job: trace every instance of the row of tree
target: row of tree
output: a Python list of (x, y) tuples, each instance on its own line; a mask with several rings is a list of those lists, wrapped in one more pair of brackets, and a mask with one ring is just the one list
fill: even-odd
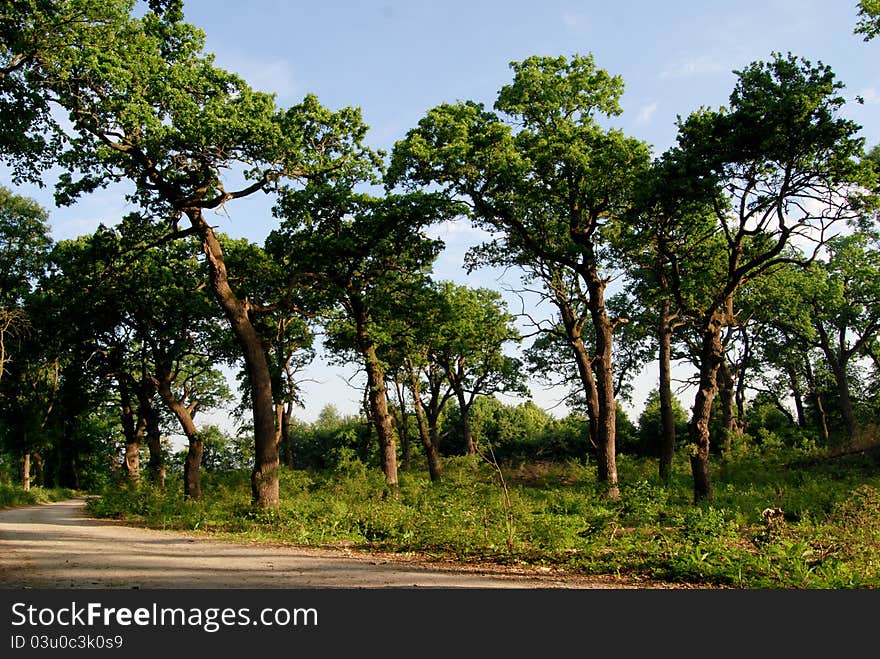
[[(878, 150), (866, 155), (859, 125), (840, 117), (842, 87), (829, 67), (778, 53), (739, 72), (727, 109), (701, 109), (679, 122), (677, 144), (655, 158), (647, 144), (601, 124), (619, 113), (623, 81), (596, 66), (592, 56), (534, 57), (512, 64), (513, 81), (500, 89), (493, 109), (468, 101), (434, 107), (395, 147), (389, 158), (365, 145), (367, 128), (353, 107), (330, 112), (312, 96), (287, 109), (214, 64), (200, 31), (185, 22), (179, 0), (154, 0), (144, 9), (127, 0), (7, 3), (1, 22), (0, 99), (7, 120), (0, 131), (0, 153), (17, 181), (38, 181), (49, 166), (60, 168), (55, 201), (71, 205), (82, 195), (122, 181), (140, 211), (89, 236), (51, 246), (43, 210), (4, 191), (4, 270), (2, 314), (4, 437), (29, 459), (48, 441), (57, 453), (57, 469), (74, 472), (85, 419), (102, 405), (114, 408), (125, 440), (124, 469), (138, 479), (140, 445), (149, 444), (152, 476), (162, 480), (162, 414), (172, 415), (189, 441), (184, 489), (197, 498), (204, 440), (195, 422), (196, 411), (228, 397), (217, 365), (237, 365), (254, 441), (252, 493), (256, 507), (277, 506), (280, 451), (288, 442), (299, 368), (311, 359), (314, 330), (319, 325), (333, 354), (360, 362), (366, 374), (365, 407), (377, 437), (386, 483), (397, 488), (398, 433), (387, 393), (395, 390), (398, 416), (413, 413), (432, 479), (441, 477), (438, 424), (447, 401), (455, 400), (468, 452), (478, 451), (468, 414), (478, 397), (504, 391), (524, 393), (524, 366), (504, 352), (507, 343), (521, 339), (498, 293), (431, 281), (430, 267), (443, 245), (426, 234), (431, 225), (463, 216), (491, 232), (494, 239), (469, 253), (467, 267), (512, 266), (524, 271), (524, 285), (553, 305), (553, 319), (534, 322), (537, 338), (526, 355), (534, 372), (574, 384), (605, 494), (618, 497), (616, 407), (638, 365), (657, 357), (662, 435), (659, 475), (668, 479), (676, 442), (672, 363), (689, 358), (699, 373), (687, 436), (696, 500), (711, 498), (712, 409), (720, 393), (727, 443), (741, 430), (747, 386), (761, 376), (783, 401), (789, 391), (804, 428), (808, 406), (829, 440), (829, 415), (838, 414), (850, 439), (858, 432), (857, 402), (876, 400), (878, 280), (877, 260)], [(260, 192), (273, 194), (278, 224), (261, 246), (227, 238), (210, 224), (207, 212)], [(869, 36), (877, 12), (863, 2), (860, 27)], [(832, 406), (818, 373), (829, 372), (837, 385)], [(222, 172), (238, 173), (241, 184), (230, 189)], [(607, 296), (611, 281), (620, 281), (620, 295)], [(873, 379), (854, 372), (873, 363)]]

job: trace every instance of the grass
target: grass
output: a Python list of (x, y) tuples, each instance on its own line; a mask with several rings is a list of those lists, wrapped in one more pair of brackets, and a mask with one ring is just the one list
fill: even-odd
[(6, 483), (0, 483), (0, 509), (11, 508), (9, 507), (46, 503), (68, 499), (80, 495), (77, 491), (65, 488), (54, 488), (32, 487), (29, 491), (25, 492), (18, 486)]
[(573, 462), (532, 464), (503, 468), (504, 489), (495, 466), (470, 458), (450, 458), (444, 464), (444, 481), (432, 485), (423, 471), (402, 471), (399, 499), (385, 496), (381, 471), (351, 460), (328, 472), (281, 470), (282, 503), (276, 510), (256, 511), (251, 508), (248, 473), (204, 474), (202, 501), (183, 501), (180, 484), (172, 481), (164, 494), (148, 485), (110, 490), (88, 504), (96, 515), (120, 518), (159, 528), (199, 530), (230, 539), (285, 542), (313, 546), (337, 546), (391, 552), (413, 552), (466, 561), (492, 561), (518, 565), (549, 566), (580, 574), (620, 574), (631, 578), (738, 588), (835, 589), (874, 588), (880, 585), (880, 478), (877, 461), (868, 453), (807, 461), (791, 449), (741, 456), (716, 474), (714, 501), (694, 506), (686, 458), (679, 457), (670, 485), (660, 486), (653, 461), (619, 457), (621, 498), (614, 502), (597, 494), (594, 467)]

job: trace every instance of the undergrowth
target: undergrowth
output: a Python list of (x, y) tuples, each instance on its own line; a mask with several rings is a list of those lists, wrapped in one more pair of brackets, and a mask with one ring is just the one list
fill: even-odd
[(529, 565), (550, 566), (581, 574), (619, 574), (635, 578), (739, 588), (873, 588), (880, 585), (880, 475), (870, 459), (818, 461), (807, 467), (792, 466), (799, 456), (779, 451), (772, 454), (747, 456), (724, 466), (716, 476), (714, 500), (695, 506), (692, 501), (692, 485), (686, 459), (680, 457), (669, 485), (659, 484), (654, 461), (619, 458), (621, 497), (615, 501), (598, 494), (594, 467), (576, 462), (520, 465), (503, 469), (505, 489), (494, 466), (469, 457), (445, 460), (443, 481), (432, 484), (421, 470), (401, 471), (399, 497), (388, 497), (381, 472), (352, 458), (325, 472), (281, 470), (282, 502), (276, 510), (258, 511), (250, 506), (249, 474), (244, 471), (204, 475), (202, 501), (183, 501), (180, 484), (170, 480), (164, 493), (148, 485), (110, 490), (88, 504), (96, 515), (126, 519), (155, 527), (206, 531), (230, 539), (285, 542), (314, 546), (337, 546)]
[(28, 491), (23, 491), (20, 486), (4, 483), (0, 483), (0, 509), (16, 506), (46, 503), (68, 499), (80, 494), (74, 490), (63, 488), (53, 488), (33, 487)]

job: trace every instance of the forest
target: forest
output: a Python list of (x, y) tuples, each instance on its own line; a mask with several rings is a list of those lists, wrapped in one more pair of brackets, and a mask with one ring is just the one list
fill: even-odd
[[(640, 139), (605, 124), (620, 113), (624, 82), (587, 54), (530, 57), (510, 64), (510, 81), (495, 92), (495, 105), (452, 99), (429, 110), (387, 153), (370, 146), (369, 128), (355, 105), (331, 111), (310, 93), (289, 108), (214, 62), (201, 29), (184, 21), (182, 0), (7, 0), (0, 16), (0, 159), (10, 178), (0, 186), (0, 507), (89, 493), (92, 513), (151, 526), (205, 531), (216, 536), (423, 554), (586, 573), (736, 588), (874, 588), (880, 578), (880, 145), (866, 144), (859, 125), (841, 116), (843, 84), (828, 65), (780, 52), (742, 68), (723, 108), (698, 108), (678, 122), (676, 144), (658, 155)], [(465, 256), (467, 273), (498, 266), (522, 272), (522, 291), (553, 310), (549, 319), (518, 313), (497, 290), (438, 279), (433, 266), (444, 245), (429, 228), (462, 217), (490, 237)], [(50, 170), (61, 172), (53, 192), (58, 207), (75, 205), (98, 190), (123, 188), (132, 212), (74, 239), (52, 240), (49, 211), (15, 187), (43, 181)], [(339, 364), (356, 364), (364, 380), (361, 410), (349, 415), (328, 404), (313, 423), (301, 421), (303, 368), (314, 362), (318, 342)], [(274, 228), (261, 243), (230, 237), (212, 224), (211, 214), (257, 195), (270, 197)], [(555, 415), (529, 399), (528, 379), (566, 388), (567, 415)], [(648, 363), (657, 384), (639, 418), (628, 418), (621, 405)], [(869, 42), (880, 33), (880, 3), (861, 0), (852, 38)], [(236, 432), (203, 421), (206, 411), (233, 406)], [(696, 374), (684, 389), (675, 381), (675, 364), (685, 364)]]

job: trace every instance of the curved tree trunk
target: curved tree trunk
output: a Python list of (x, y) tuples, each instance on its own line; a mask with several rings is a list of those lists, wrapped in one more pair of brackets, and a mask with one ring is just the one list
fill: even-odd
[(714, 314), (703, 329), (701, 343), (699, 384), (689, 428), (690, 440), (691, 463), (694, 485), (694, 501), (713, 500), (712, 482), (709, 467), (710, 437), (710, 421), (712, 404), (717, 392), (717, 372), (725, 356), (721, 339), (721, 319), (718, 314)]
[(415, 414), (417, 419), (420, 437), (425, 451), (430, 478), (432, 482), (437, 482), (441, 480), (441, 466), (439, 454), (436, 445), (432, 439), (432, 434), (429, 427), (422, 403), (418, 378), (414, 369), (410, 365), (409, 372), (410, 386), (413, 396)]
[(588, 421), (589, 443), (594, 449), (598, 449), (599, 435), (599, 415), (598, 411), (599, 403), (595, 381), (592, 370), (591, 359), (581, 335), (581, 324), (575, 316), (568, 302), (561, 296), (557, 296), (554, 302), (559, 310), (563, 326), (566, 332), (566, 338), (573, 355), (583, 389), (586, 404)]
[(203, 449), (203, 441), (194, 422), (195, 407), (188, 407), (175, 397), (170, 387), (171, 379), (170, 371), (164, 369), (160, 374), (158, 386), (159, 393), (163, 400), (178, 420), (188, 441), (188, 450), (184, 464), (184, 497), (188, 499), (201, 499), (200, 471)]
[(252, 500), (254, 506), (260, 508), (271, 508), (279, 505), (279, 462), (278, 439), (275, 430), (275, 412), (270, 371), (262, 342), (249, 317), (249, 306), (246, 300), (238, 299), (229, 284), (222, 248), (212, 228), (205, 219), (201, 209), (187, 209), (186, 214), (202, 241), (203, 249), (208, 259), (211, 287), (227, 318), (241, 348), (251, 384), (255, 457), (251, 478)]
[(392, 420), (388, 409), (387, 392), (384, 371), (377, 354), (375, 345), (367, 332), (366, 317), (356, 309), (355, 316), (357, 346), (364, 359), (367, 376), (367, 396), (372, 420), (378, 436), (383, 471), (385, 475), (386, 482), (396, 497), (398, 486), (397, 449)]

